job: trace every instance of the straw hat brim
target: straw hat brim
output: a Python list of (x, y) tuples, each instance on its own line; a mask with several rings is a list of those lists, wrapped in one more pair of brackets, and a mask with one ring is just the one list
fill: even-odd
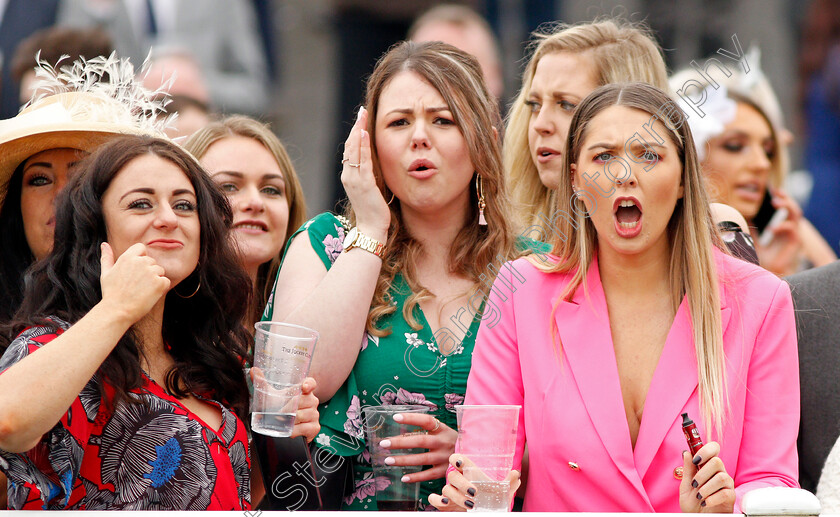
[(59, 148), (71, 148), (91, 153), (99, 146), (116, 137), (123, 135), (142, 135), (148, 133), (139, 129), (128, 126), (109, 123), (96, 123), (86, 122), (82, 128), (79, 123), (69, 123), (64, 126), (53, 124), (39, 128), (27, 127), (17, 135), (13, 132), (5, 134), (0, 141), (0, 208), (3, 204), (9, 181), (17, 167), (31, 156), (43, 151)]

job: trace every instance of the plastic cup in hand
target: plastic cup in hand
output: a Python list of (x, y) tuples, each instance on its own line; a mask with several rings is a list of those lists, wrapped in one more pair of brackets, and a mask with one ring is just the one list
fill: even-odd
[(253, 396), (251, 400), (251, 427), (253, 432), (276, 437), (289, 437), (292, 432), (301, 392), (301, 384), (308, 373), (314, 348), (318, 338), (318, 332), (305, 327), (277, 322), (263, 321), (255, 324), (256, 331), (254, 353), (254, 363), (251, 373), (253, 384)]
[(508, 512), (510, 505), (510, 483), (506, 478), (512, 469), (516, 443), (520, 406), (508, 405), (462, 405), (455, 407), (458, 423), (458, 439), (457, 452), (466, 456), (474, 465), (465, 466), (463, 472), (465, 477), (476, 489), (472, 511)]
[(385, 458), (427, 452), (427, 449), (387, 449), (380, 446), (380, 441), (402, 435), (427, 433), (423, 428), (394, 421), (394, 415), (401, 413), (426, 413), (430, 408), (419, 405), (393, 405), (391, 406), (371, 406), (363, 408), (363, 421), (375, 479), (377, 507), (381, 511), (416, 511), (419, 500), (419, 483), (405, 483), (401, 481), (403, 476), (421, 471), (423, 466), (405, 466), (385, 465)]

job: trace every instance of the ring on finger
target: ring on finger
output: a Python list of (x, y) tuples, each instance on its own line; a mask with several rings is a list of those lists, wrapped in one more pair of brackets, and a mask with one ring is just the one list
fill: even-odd
[(360, 167), (360, 165), (359, 163), (355, 164), (354, 163), (350, 163), (349, 160), (345, 164), (351, 167), (358, 168)]
[(434, 432), (438, 431), (441, 426), (441, 422), (437, 419), (435, 417), (435, 426), (430, 432), (434, 433)]

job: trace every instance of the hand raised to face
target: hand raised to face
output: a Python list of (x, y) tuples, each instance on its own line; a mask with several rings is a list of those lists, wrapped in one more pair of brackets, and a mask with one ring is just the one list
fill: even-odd
[(390, 222), (390, 210), (377, 185), (373, 170), (370, 135), (366, 129), (368, 122), (368, 111), (361, 107), (354, 125), (345, 143), (342, 167), (341, 180), (355, 213), (357, 226), (365, 234), (384, 242)]
[(123, 314), (125, 318), (133, 324), (145, 316), (169, 289), (170, 281), (165, 275), (164, 269), (151, 257), (147, 254), (145, 245), (137, 243), (128, 248), (115, 261), (113, 250), (107, 242), (102, 242), (101, 247), (101, 277), (102, 301), (113, 310)]

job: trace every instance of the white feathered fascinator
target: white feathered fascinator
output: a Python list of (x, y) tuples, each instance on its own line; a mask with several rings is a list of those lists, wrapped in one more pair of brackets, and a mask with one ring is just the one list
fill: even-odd
[[(701, 162), (705, 157), (708, 140), (722, 133), (725, 126), (734, 120), (737, 108), (737, 102), (727, 96), (729, 91), (749, 99), (762, 109), (776, 129), (784, 128), (782, 112), (777, 98), (766, 76), (761, 68), (761, 52), (758, 46), (752, 44), (745, 54), (744, 59), (748, 67), (747, 73), (739, 64), (736, 68), (728, 67), (730, 74), (727, 78), (721, 73), (716, 73), (715, 78), (720, 84), (720, 88), (716, 89), (710, 85), (705, 85), (706, 100), (699, 108), (706, 115), (702, 117), (677, 94), (671, 93), (673, 97), (684, 111), (692, 131), (699, 158)], [(697, 70), (690, 68), (676, 73), (668, 80), (673, 93), (677, 91), (692, 80), (706, 83), (705, 78), (701, 76)], [(691, 94), (692, 98), (699, 96), (699, 91), (692, 90)]]
[[(114, 137), (127, 134), (154, 136), (167, 139), (164, 130), (174, 122), (175, 114), (167, 114), (165, 109), (170, 100), (167, 92), (173, 78), (156, 91), (145, 89), (136, 77), (133, 65), (128, 60), (112, 55), (78, 60), (69, 65), (59, 66), (64, 57), (54, 66), (36, 57), (36, 93), (16, 117), (0, 121), (0, 205), (5, 194), (6, 185), (17, 167), (29, 157), (42, 151), (57, 148), (71, 148), (89, 152)], [(142, 67), (141, 74), (148, 68), (148, 58)]]
[(677, 97), (677, 102), (685, 113), (693, 138), (698, 157), (701, 162), (705, 159), (708, 141), (724, 132), (725, 127), (735, 119), (737, 107), (736, 102), (727, 96), (727, 89), (724, 85), (716, 89), (711, 86), (706, 86), (705, 91), (706, 100), (700, 108), (705, 116), (700, 115), (691, 108), (687, 104), (681, 97)]

